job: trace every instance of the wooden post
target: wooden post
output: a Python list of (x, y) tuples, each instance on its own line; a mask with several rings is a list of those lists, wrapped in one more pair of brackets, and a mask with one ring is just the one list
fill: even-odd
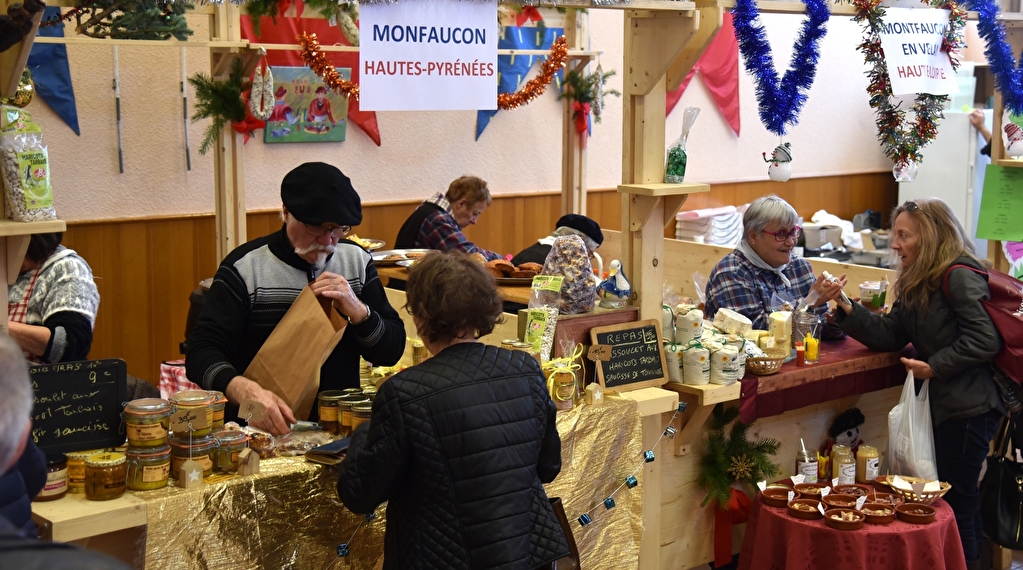
[[(571, 213), (586, 214), (586, 198), (587, 194), (586, 177), (586, 149), (582, 147), (581, 136), (576, 132), (572, 101), (565, 99), (564, 104), (562, 136), (562, 201), (561, 214)], [(582, 14), (571, 8), (565, 18), (564, 31), (569, 50), (579, 50), (583, 48), (582, 42), (585, 37)], [(574, 70), (585, 74), (590, 58), (587, 56), (579, 60), (571, 58), (565, 71)]]

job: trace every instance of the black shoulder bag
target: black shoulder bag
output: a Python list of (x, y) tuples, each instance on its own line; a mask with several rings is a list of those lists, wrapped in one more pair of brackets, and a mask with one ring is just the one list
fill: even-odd
[[(992, 454), (987, 457), (987, 469), (980, 486), (981, 498), (981, 512), (985, 532), (991, 541), (1003, 547), (1015, 550), (1023, 549), (1023, 464), (1015, 462), (1016, 449), (1020, 443), (1020, 426), (1019, 414), (1014, 414), (1004, 418), (996, 435)], [(1005, 457), (1011, 451), (1012, 455)]]

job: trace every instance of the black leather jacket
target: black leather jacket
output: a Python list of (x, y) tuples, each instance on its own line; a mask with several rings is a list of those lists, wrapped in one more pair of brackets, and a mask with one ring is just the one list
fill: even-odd
[(368, 513), (387, 500), (384, 569), (474, 569), (491, 568), (531, 570), (568, 554), (566, 540), (541, 484), (552, 481), (561, 469), (560, 440), (556, 427), (555, 412), (538, 365), (529, 354), (476, 343), (454, 344), (420, 365), (402, 371), (384, 383), (374, 401), (372, 420), (357, 429), (341, 469), (338, 487), (343, 504), (356, 513)]
[[(836, 311), (836, 320), (848, 334), (872, 350), (885, 351), (900, 350), (912, 341), (917, 354), (917, 359), (928, 362), (935, 375), (929, 385), (929, 397), (933, 425), (938, 426), (946, 420), (972, 417), (996, 408), (1005, 413), (989, 362), (1000, 348), (1002, 340), (980, 301), (989, 298), (989, 290), (985, 276), (961, 267), (949, 273), (949, 297), (945, 295), (940, 286), (931, 293), (924, 311), (909, 311), (896, 302), (888, 315), (880, 316), (871, 313), (858, 304), (854, 304), (852, 314), (847, 316), (840, 310)], [(980, 268), (976, 262), (966, 256), (954, 262)]]

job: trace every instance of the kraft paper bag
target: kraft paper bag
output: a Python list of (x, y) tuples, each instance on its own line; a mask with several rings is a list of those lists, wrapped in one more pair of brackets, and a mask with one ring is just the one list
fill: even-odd
[(262, 346), (243, 375), (282, 398), (291, 408), (298, 420), (307, 419), (315, 402), (320, 382), (320, 368), (342, 337), (347, 323), (331, 306), (331, 298), (317, 298), (307, 285), (298, 296), (291, 307)]

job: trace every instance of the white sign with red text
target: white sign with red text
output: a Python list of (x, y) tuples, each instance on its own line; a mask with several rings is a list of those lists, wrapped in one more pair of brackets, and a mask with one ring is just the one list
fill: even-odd
[(360, 6), (360, 109), (368, 111), (432, 110), (495, 110), (497, 105), (497, 51), (498, 35), (497, 2), (450, 0), (405, 0), (395, 3), (365, 3)]
[(958, 93), (959, 89), (948, 53), (941, 51), (942, 40), (949, 26), (949, 10), (931, 9), (887, 8), (880, 39), (884, 52), (893, 94), (900, 95), (923, 93), (934, 95), (946, 95)]

